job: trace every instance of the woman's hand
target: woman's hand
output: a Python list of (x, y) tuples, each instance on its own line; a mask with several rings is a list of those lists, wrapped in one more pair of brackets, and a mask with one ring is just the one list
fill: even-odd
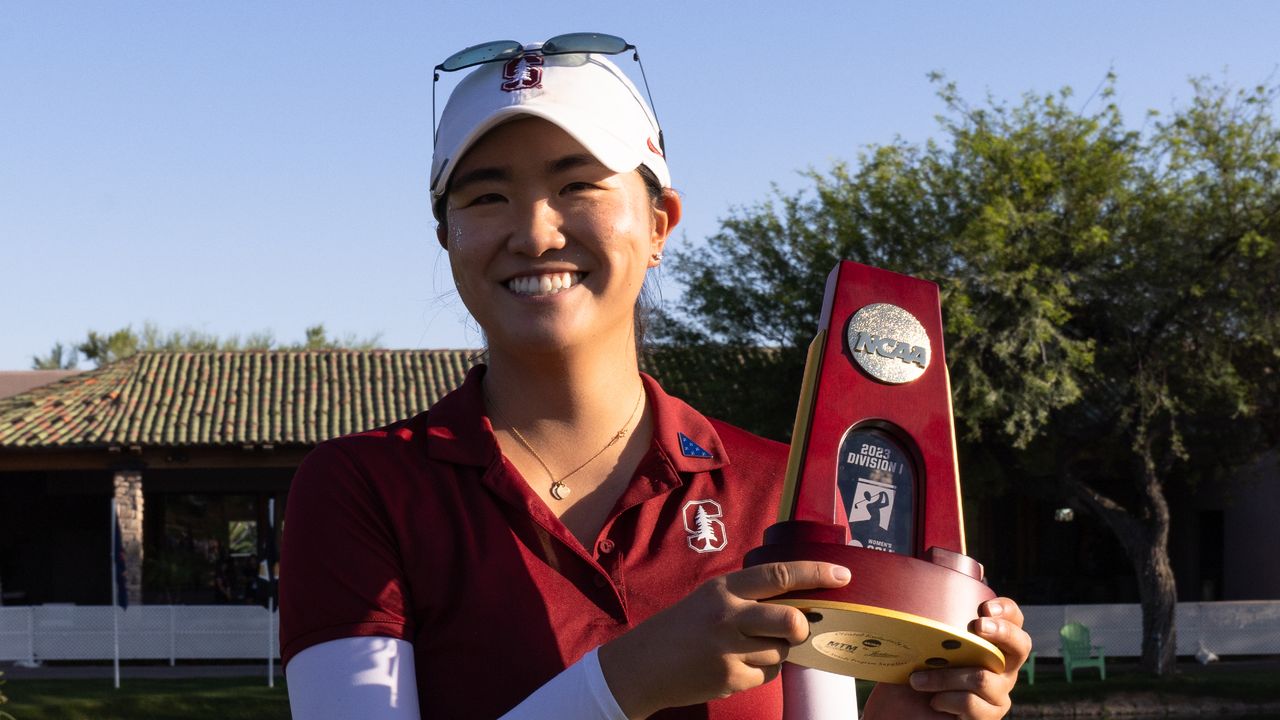
[(1005, 670), (1001, 674), (978, 668), (961, 668), (920, 671), (912, 674), (909, 685), (877, 684), (868, 701), (864, 714), (866, 720), (879, 718), (948, 719), (956, 716), (970, 720), (992, 720), (1004, 717), (1011, 707), (1010, 692), (1016, 683), (1019, 670), (1031, 652), (1031, 637), (1022, 629), (1023, 615), (1017, 604), (1010, 599), (1001, 597), (984, 603), (979, 608), (979, 617), (970, 623), (969, 631), (989, 641), (1001, 650), (1005, 658)]
[(629, 632), (600, 648), (599, 656), (602, 672), (620, 708), (631, 718), (643, 718), (663, 708), (695, 704), (761, 685), (775, 678), (790, 647), (808, 638), (809, 625), (800, 609), (757, 601), (800, 589), (841, 587), (849, 582), (850, 572), (843, 567), (823, 562), (797, 561), (760, 565), (708, 580), (678, 603), (653, 616)]

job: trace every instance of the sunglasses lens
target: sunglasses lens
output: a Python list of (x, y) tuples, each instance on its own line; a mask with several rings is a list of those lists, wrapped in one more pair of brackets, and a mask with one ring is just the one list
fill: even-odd
[(627, 47), (627, 42), (619, 37), (601, 33), (570, 33), (552, 37), (543, 44), (543, 51), (548, 54), (587, 53), (616, 54), (624, 51)]
[(507, 40), (503, 41), (494, 41), (470, 47), (453, 54), (442, 63), (440, 67), (446, 71), (454, 71), (475, 65), (513, 56), (521, 51), (523, 47), (520, 43), (514, 41)]

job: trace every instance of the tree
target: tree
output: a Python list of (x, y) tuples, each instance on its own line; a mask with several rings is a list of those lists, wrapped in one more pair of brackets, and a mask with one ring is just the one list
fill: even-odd
[(54, 345), (48, 354), (42, 357), (37, 355), (32, 357), (32, 370), (68, 370), (77, 368), (79, 360), (76, 348), (66, 349), (60, 341)]
[(154, 323), (146, 322), (140, 334), (130, 325), (109, 333), (90, 330), (85, 340), (75, 345), (69, 357), (64, 358), (63, 344), (57, 342), (46, 357), (33, 356), (33, 369), (47, 369), (51, 367), (75, 368), (78, 362), (76, 351), (99, 367), (143, 351), (198, 352), (204, 351), (269, 350), (371, 349), (378, 346), (379, 336), (375, 334), (367, 338), (358, 338), (353, 335), (332, 338), (327, 335), (323, 323), (305, 328), (305, 338), (301, 343), (278, 344), (272, 333), (263, 331), (245, 336), (233, 335), (223, 338), (193, 329), (163, 331)]
[[(686, 288), (682, 315), (666, 315), (658, 325), (666, 341), (713, 348), (768, 346), (788, 381), (758, 386), (768, 417), (793, 414), (805, 348), (815, 329), (825, 275), (840, 258), (850, 259), (929, 279), (940, 285), (956, 415), (963, 443), (998, 455), (1021, 475), (1069, 489), (1114, 532), (1135, 571), (1144, 617), (1143, 664), (1161, 675), (1173, 669), (1175, 592), (1167, 554), (1169, 511), (1164, 491), (1169, 483), (1213, 477), (1275, 438), (1279, 350), (1280, 133), (1271, 116), (1278, 88), (1237, 91), (1205, 81), (1195, 81), (1193, 101), (1162, 122), (1153, 114), (1144, 130), (1129, 129), (1114, 103), (1112, 76), (1078, 111), (1069, 89), (1048, 95), (1027, 94), (1016, 106), (990, 100), (976, 108), (963, 100), (952, 84), (940, 84), (942, 138), (919, 146), (899, 141), (869, 148), (854, 165), (838, 164), (826, 174), (809, 171), (810, 189), (733, 211), (705, 248), (674, 253), (673, 272)], [(734, 418), (761, 429), (769, 418)]]
[(717, 543), (718, 539), (708, 514), (703, 506), (699, 505), (696, 510), (695, 517), (695, 524), (696, 532), (689, 542), (701, 541), (704, 549), (709, 549)]

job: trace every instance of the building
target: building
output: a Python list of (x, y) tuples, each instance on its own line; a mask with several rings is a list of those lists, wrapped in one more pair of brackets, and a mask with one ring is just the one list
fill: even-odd
[(32, 389), (78, 373), (78, 370), (27, 370), (25, 371), (0, 371), (0, 400), (22, 393)]
[[(110, 603), (110, 499), (117, 501), (127, 559), (127, 584), (130, 603), (252, 602), (267, 526), (279, 527), (293, 471), (307, 451), (322, 439), (378, 426), (421, 411), (461, 382), (477, 353), (463, 350), (373, 351), (255, 351), (182, 353), (144, 352), (92, 371), (52, 377), (52, 382), (0, 400), (0, 590), (4, 604)], [(276, 498), (274, 519), (266, 516), (270, 498)]]
[[(328, 350), (324, 351), (144, 352), (93, 371), (36, 377), (30, 373), (0, 373), (0, 386), (19, 387), (21, 393), (0, 399), (0, 597), (4, 604), (71, 603), (97, 605), (110, 603), (110, 500), (119, 508), (127, 560), (130, 603), (196, 604), (253, 602), (257, 597), (267, 528), (280, 528), (292, 473), (308, 450), (323, 439), (375, 427), (419, 413), (459, 384), (480, 353), (473, 350)], [(1137, 602), (1132, 570), (1111, 533), (1095, 519), (1079, 512), (1070, 524), (1052, 519), (1062, 499), (1015, 488), (995, 497), (969, 496), (966, 505), (971, 552), (986, 565), (994, 587), (1031, 604)], [(1280, 479), (1274, 453), (1263, 458), (1245, 482), (1170, 495), (1175, 514), (1170, 549), (1181, 601), (1280, 599), (1280, 565), (1265, 552), (1280, 543), (1280, 525), (1272, 517), (1280, 504)], [(778, 381), (780, 370), (763, 354), (687, 352), (666, 348), (644, 364), (672, 391), (708, 413), (727, 418), (759, 416), (752, 388)]]

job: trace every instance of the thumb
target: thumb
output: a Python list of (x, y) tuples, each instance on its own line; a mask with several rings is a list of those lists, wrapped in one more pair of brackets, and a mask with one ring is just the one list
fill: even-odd
[(764, 599), (787, 593), (795, 590), (842, 587), (849, 582), (851, 575), (848, 569), (838, 565), (815, 561), (790, 561), (769, 563), (744, 569), (726, 576), (726, 587), (732, 594), (745, 599)]

